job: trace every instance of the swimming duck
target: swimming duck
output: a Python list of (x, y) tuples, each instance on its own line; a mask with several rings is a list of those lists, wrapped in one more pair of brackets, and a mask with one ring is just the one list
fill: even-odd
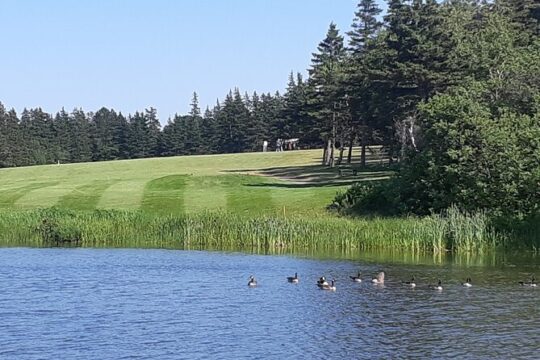
[(319, 286), (320, 289), (325, 290), (332, 291), (336, 291), (335, 280), (333, 280), (332, 279), (331, 284), (326, 283)]
[(324, 285), (328, 285), (328, 283), (323, 275), (322, 278), (321, 276), (317, 282), (317, 285), (320, 287)]
[(254, 276), (252, 275), (251, 275), (248, 282), (248, 286), (251, 287), (255, 287), (257, 286), (257, 282)]
[(294, 277), (287, 277), (288, 282), (291, 283), (298, 283), (299, 281), (299, 279), (297, 273), (295, 273)]
[(404, 282), (404, 284), (408, 285), (413, 288), (416, 287), (415, 279), (414, 276), (413, 276), (410, 281)]
[(354, 282), (358, 282), (358, 283), (362, 282), (361, 275), (360, 271), (359, 273), (358, 271), (357, 276), (349, 276)]
[(372, 279), (372, 282), (375, 284), (384, 284), (385, 277), (385, 273), (386, 272), (382, 271), (378, 273), (377, 277)]
[(443, 290), (442, 283), (442, 282), (439, 278), (438, 284), (434, 286), (431, 287), (435, 290), (441, 291)]
[(537, 287), (537, 285), (534, 275), (529, 282), (520, 281), (519, 283), (521, 286), (532, 287)]
[(467, 287), (472, 287), (472, 281), (470, 277), (469, 276), (463, 284), (462, 282), (462, 286)]

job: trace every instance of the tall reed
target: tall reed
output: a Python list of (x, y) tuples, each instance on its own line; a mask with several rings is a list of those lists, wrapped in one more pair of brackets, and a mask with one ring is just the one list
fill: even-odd
[(413, 252), (429, 252), (438, 253), (447, 251), (480, 253), (506, 244), (507, 237), (497, 233), (491, 228), (486, 216), (482, 214), (464, 214), (452, 208), (448, 213), (422, 218), (409, 217), (401, 218), (353, 219), (332, 217), (308, 218), (299, 217), (267, 216), (248, 217), (229, 213), (210, 212), (193, 214), (160, 216), (138, 211), (97, 210), (89, 212), (52, 209), (0, 212), (0, 244), (6, 246), (70, 246), (93, 247), (140, 247), (192, 249), (254, 250), (277, 249), (319, 251), (339, 251), (389, 249)]

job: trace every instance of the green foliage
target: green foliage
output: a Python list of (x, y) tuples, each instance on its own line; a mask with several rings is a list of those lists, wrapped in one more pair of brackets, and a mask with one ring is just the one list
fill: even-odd
[(446, 251), (479, 253), (514, 244), (505, 243), (503, 237), (492, 232), (483, 215), (469, 216), (456, 212), (422, 219), (414, 218), (391, 219), (351, 220), (340, 218), (318, 218), (266, 216), (250, 217), (224, 213), (204, 213), (188, 215), (157, 216), (143, 212), (109, 211), (79, 212), (54, 209), (46, 209), (20, 212), (0, 212), (0, 243), (5, 246), (49, 246), (54, 245), (92, 247), (146, 247), (163, 248), (241, 250), (270, 249), (342, 251), (388, 249), (416, 252), (438, 253)]
[(330, 210), (336, 210), (343, 214), (370, 216), (385, 216), (397, 214), (397, 204), (392, 196), (392, 192), (389, 185), (395, 183), (392, 181), (384, 182), (361, 182), (355, 183), (348, 189), (344, 192), (339, 192), (334, 199), (332, 203), (329, 207)]

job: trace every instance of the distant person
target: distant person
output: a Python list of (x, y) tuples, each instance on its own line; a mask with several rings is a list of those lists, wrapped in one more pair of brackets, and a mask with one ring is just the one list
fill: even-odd
[(267, 152), (268, 144), (269, 143), (265, 140), (264, 142), (263, 140), (263, 152)]
[(283, 142), (281, 138), (278, 138), (276, 141), (276, 152), (282, 152), (283, 150)]

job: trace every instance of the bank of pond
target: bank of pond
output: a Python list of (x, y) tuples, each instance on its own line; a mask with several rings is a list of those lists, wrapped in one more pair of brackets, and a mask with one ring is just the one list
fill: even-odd
[(216, 212), (161, 216), (140, 211), (96, 210), (87, 212), (50, 208), (34, 210), (0, 211), (0, 246), (25, 246), (42, 247), (55, 246), (88, 247), (125, 247), (189, 249), (208, 249), (250, 251), (254, 249), (270, 251), (323, 251), (327, 252), (388, 249), (418, 253), (483, 253), (499, 249), (510, 249), (536, 252), (539, 247), (539, 234), (529, 229), (521, 234), (497, 231), (484, 214), (467, 215), (456, 211), (424, 217), (382, 218), (343, 218), (329, 215), (315, 218), (275, 216), (254, 216)]

